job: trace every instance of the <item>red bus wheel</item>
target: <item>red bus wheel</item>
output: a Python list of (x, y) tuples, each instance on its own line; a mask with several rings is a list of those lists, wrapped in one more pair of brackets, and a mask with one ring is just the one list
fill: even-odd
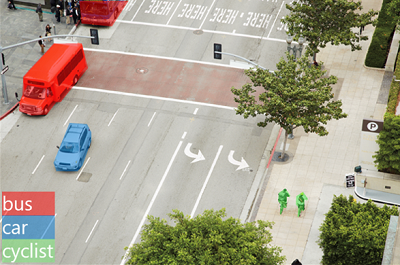
[(78, 81), (78, 75), (75, 75), (74, 79), (73, 80), (73, 85), (76, 85)]

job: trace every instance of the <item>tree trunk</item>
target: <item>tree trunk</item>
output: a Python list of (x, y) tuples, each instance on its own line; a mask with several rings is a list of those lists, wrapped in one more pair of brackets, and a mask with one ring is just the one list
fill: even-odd
[(314, 51), (313, 58), (313, 62), (316, 61), (316, 53)]
[(286, 146), (287, 139), (288, 137), (288, 133), (286, 129), (285, 131), (285, 136), (283, 146), (283, 150), (279, 158), (283, 160), (284, 158)]

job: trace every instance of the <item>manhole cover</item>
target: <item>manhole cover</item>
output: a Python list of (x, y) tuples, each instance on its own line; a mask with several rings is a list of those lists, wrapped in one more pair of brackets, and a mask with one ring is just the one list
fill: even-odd
[(83, 182), (88, 182), (90, 179), (92, 175), (92, 173), (82, 172), (78, 179), (78, 181)]
[(144, 74), (148, 72), (148, 69), (143, 67), (139, 68), (138, 69), (137, 67), (136, 72), (140, 74)]
[(199, 35), (203, 34), (203, 31), (200, 29), (193, 31), (194, 34)]

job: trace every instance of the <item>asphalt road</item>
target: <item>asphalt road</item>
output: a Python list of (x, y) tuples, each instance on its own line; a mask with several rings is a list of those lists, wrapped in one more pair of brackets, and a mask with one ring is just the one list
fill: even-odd
[[(99, 27), (100, 45), (91, 45), (89, 40), (82, 40), (84, 46), (96, 49), (105, 49), (151, 55), (179, 58), (198, 61), (215, 62), (229, 65), (232, 60), (242, 61), (232, 56), (224, 55), (221, 61), (213, 59), (213, 43), (222, 43), (222, 51), (244, 57), (268, 69), (276, 70), (276, 64), (286, 51), (286, 36), (285, 28), (279, 20), (288, 13), (284, 5), (291, 1), (271, 0), (234, 1), (230, 0), (185, 0), (167, 1), (145, 0), (133, 0), (128, 3), (113, 27), (109, 28)], [(97, 26), (81, 25), (75, 34), (89, 36), (89, 28)]]
[[(56, 263), (71, 264), (117, 264), (124, 253), (123, 248), (129, 244), (140, 227), (144, 217), (148, 214), (164, 217), (174, 209), (179, 209), (188, 215), (201, 213), (205, 209), (225, 207), (229, 216), (239, 217), (249, 192), (260, 160), (271, 132), (271, 126), (264, 129), (257, 128), (255, 119), (243, 120), (232, 109), (155, 99), (146, 99), (106, 93), (81, 90), (72, 90), (62, 102), (56, 105), (46, 117), (30, 117), (23, 114), (2, 142), (2, 189), (9, 191), (56, 191)], [(92, 145), (88, 153), (82, 172), (56, 172), (53, 163), (68, 122), (87, 123), (93, 132)], [(243, 157), (250, 166), (241, 170), (229, 161), (229, 155), (233, 151), (232, 158), (238, 161)], [(206, 159), (192, 163), (199, 149)]]
[[(230, 52), (250, 59), (269, 69), (275, 69), (275, 65), (286, 49), (285, 34), (279, 20), (285, 12), (283, 1), (129, 1), (117, 23), (111, 28), (99, 27), (100, 45), (95, 47), (83, 39), (84, 47), (101, 51), (86, 50), (89, 69), (78, 83), (79, 87), (71, 91), (63, 101), (57, 104), (46, 117), (21, 116), (1, 143), (1, 161), (2, 191), (56, 191), (56, 263), (69, 264), (118, 264), (125, 252), (123, 248), (139, 240), (139, 232), (148, 214), (164, 218), (175, 208), (187, 215), (197, 215), (206, 209), (226, 207), (228, 216), (239, 217), (247, 200), (273, 126), (261, 129), (255, 125), (260, 118), (246, 120), (236, 115), (230, 87), (243, 85), (247, 80), (242, 70), (212, 65), (204, 62), (215, 62), (212, 51), (213, 43), (223, 43), (223, 52)], [(93, 133), (92, 144), (82, 170), (77, 172), (56, 172), (53, 163), (68, 122), (88, 123)], [(80, 25), (77, 35), (88, 35), (90, 26)], [(225, 56), (218, 63), (229, 65), (232, 58)], [(200, 150), (205, 159), (193, 163)], [(237, 170), (243, 157), (248, 166)], [(111, 54), (106, 51), (119, 51), (121, 54)], [(163, 59), (159, 57), (171, 57), (179, 60)], [(200, 61), (204, 64), (197, 64), (188, 60)], [(151, 58), (134, 54), (152, 55)]]

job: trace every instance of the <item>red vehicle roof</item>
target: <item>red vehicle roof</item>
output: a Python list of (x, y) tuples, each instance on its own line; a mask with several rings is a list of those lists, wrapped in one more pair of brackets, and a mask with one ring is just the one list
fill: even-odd
[(45, 82), (49, 82), (53, 80), (58, 74), (68, 63), (76, 53), (80, 49), (82, 49), (82, 43), (72, 43), (70, 44), (53, 44), (50, 48), (35, 64), (29, 71), (25, 74), (24, 79), (31, 79), (40, 80)]

